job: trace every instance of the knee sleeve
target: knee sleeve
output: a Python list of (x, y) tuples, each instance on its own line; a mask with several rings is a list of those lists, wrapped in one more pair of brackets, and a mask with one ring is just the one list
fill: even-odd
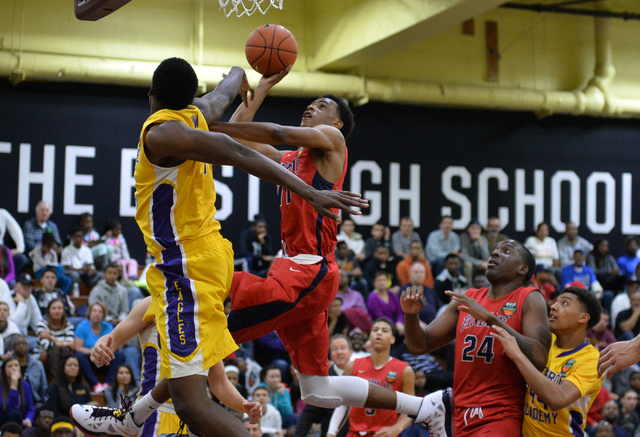
[(327, 408), (336, 408), (342, 405), (358, 407), (364, 407), (369, 391), (369, 382), (361, 378), (349, 376), (334, 377), (299, 374), (302, 400), (309, 404), (320, 407)]

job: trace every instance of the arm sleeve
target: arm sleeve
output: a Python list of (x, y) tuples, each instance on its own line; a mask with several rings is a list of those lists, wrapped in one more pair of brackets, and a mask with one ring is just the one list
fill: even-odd
[(20, 252), (24, 252), (25, 248), (25, 243), (24, 238), (21, 227), (15, 219), (5, 210), (2, 211), (5, 216), (5, 220), (7, 228), (7, 231), (13, 240), (16, 245), (16, 249)]
[(293, 406), (292, 408), (290, 393), (286, 387), (283, 394), (278, 393), (278, 409), (282, 416), (287, 416), (293, 414)]
[(381, 301), (376, 297), (375, 292), (371, 292), (369, 296), (367, 301), (369, 310), (369, 314), (373, 320), (383, 317), (381, 309)]
[(47, 222), (47, 223), (51, 230), (55, 238), (58, 243), (62, 244), (62, 241), (60, 237), (58, 228), (56, 224), (52, 222)]
[(124, 320), (129, 312), (129, 306), (128, 302), (127, 293), (125, 289), (123, 288), (120, 293), (119, 308), (119, 312), (118, 319), (120, 320)]
[(438, 259), (438, 255), (439, 249), (438, 245), (435, 239), (437, 234), (431, 233), (428, 237), (426, 244), (426, 255), (429, 261), (433, 262)]
[(393, 234), (391, 238), (391, 242), (394, 254), (396, 252), (401, 252), (403, 248), (402, 249), (402, 245), (399, 241), (399, 236), (401, 236), (401, 233), (400, 235), (398, 230), (397, 232)]
[(348, 412), (349, 408), (343, 405), (335, 409), (331, 417), (328, 429), (327, 434), (337, 435), (340, 428), (340, 426)]
[(34, 249), (37, 244), (34, 230), (32, 222), (33, 221), (29, 220), (23, 224), (23, 233), (25, 245), (25, 252), (29, 252)]

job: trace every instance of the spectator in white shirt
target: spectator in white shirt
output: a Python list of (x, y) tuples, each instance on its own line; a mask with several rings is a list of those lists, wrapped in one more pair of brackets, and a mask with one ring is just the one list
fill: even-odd
[(8, 211), (0, 208), (0, 244), (4, 245), (4, 239), (7, 233), (9, 234), (14, 242), (16, 247), (11, 249), (16, 275), (20, 273), (26, 266), (30, 265), (30, 261), (26, 254), (24, 254), (25, 248), (24, 236), (21, 227)]
[(355, 222), (350, 219), (344, 219), (341, 225), (341, 230), (337, 237), (337, 241), (345, 241), (348, 247), (354, 254), (359, 261), (363, 261), (365, 258), (365, 243), (361, 234), (355, 231)]
[[(18, 276), (14, 289), (14, 294), (5, 302), (8, 304), (10, 312), (9, 320), (13, 321), (18, 327), (23, 335), (27, 335), (29, 327), (35, 332), (37, 331), (37, 325), (42, 317), (38, 304), (32, 294), (33, 286), (33, 279), (29, 274), (23, 273)], [(28, 341), (30, 346), (29, 350), (35, 349), (38, 345), (38, 338), (34, 336), (28, 336)]]
[(524, 246), (532, 252), (536, 261), (536, 265), (543, 265), (550, 268), (561, 266), (560, 265), (558, 248), (555, 240), (549, 236), (549, 225), (542, 221), (537, 227), (536, 235), (528, 237), (524, 244)]
[(17, 336), (21, 334), (17, 325), (9, 319), (10, 311), (8, 303), (4, 301), (0, 301), (0, 360), (5, 360), (14, 353), (12, 351), (14, 341)]
[(77, 227), (72, 230), (71, 236), (71, 243), (62, 250), (61, 265), (65, 268), (64, 273), (72, 278), (74, 283), (79, 283), (81, 279), (92, 288), (102, 276), (97, 274), (94, 264), (92, 252), (87, 246), (83, 245), (84, 237), (84, 233), (81, 228)]

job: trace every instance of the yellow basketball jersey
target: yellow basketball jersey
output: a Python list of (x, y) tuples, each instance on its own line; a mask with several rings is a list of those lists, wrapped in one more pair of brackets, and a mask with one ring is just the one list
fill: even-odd
[(189, 107), (178, 111), (165, 109), (156, 112), (147, 119), (143, 126), (139, 141), (135, 170), (136, 192), (136, 220), (143, 234), (149, 252), (156, 254), (165, 249), (185, 243), (220, 230), (220, 224), (215, 218), (216, 209), (215, 205), (216, 195), (211, 164), (188, 160), (176, 167), (160, 167), (150, 163), (145, 154), (145, 141), (149, 126), (169, 121), (179, 121), (194, 129), (208, 130), (207, 123), (199, 109), (194, 106)]
[(602, 385), (602, 379), (597, 377), (597, 365), (599, 353), (588, 341), (570, 351), (558, 348), (555, 343), (555, 334), (552, 339), (552, 345), (544, 375), (558, 385), (564, 380), (568, 380), (580, 390), (581, 398), (568, 407), (558, 411), (553, 411), (540, 401), (532, 390), (528, 388), (525, 397), (524, 418), (522, 430), (522, 436), (549, 436), (554, 437), (579, 435), (574, 432), (585, 429), (587, 413), (599, 392)]

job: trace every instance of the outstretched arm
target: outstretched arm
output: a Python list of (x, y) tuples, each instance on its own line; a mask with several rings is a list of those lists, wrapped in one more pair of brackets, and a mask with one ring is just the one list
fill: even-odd
[(424, 306), (423, 287), (417, 287), (413, 286), (408, 288), (402, 293), (401, 300), (401, 305), (402, 309), (405, 314), (404, 325), (405, 335), (407, 346), (410, 352), (415, 355), (428, 353), (449, 343), (455, 339), (455, 332), (458, 319), (458, 304), (451, 304), (434, 320), (424, 330), (420, 325), (420, 320), (418, 315)]
[(511, 360), (515, 363), (530, 389), (534, 392), (537, 397), (552, 410), (556, 411), (568, 407), (583, 396), (576, 385), (570, 381), (564, 380), (559, 384), (555, 383), (537, 369), (527, 357), (520, 349), (519, 345), (515, 338), (504, 329), (493, 325), (494, 335), (502, 344), (504, 351)]
[(245, 72), (241, 67), (233, 67), (230, 71), (216, 87), (213, 91), (204, 95), (203, 97), (194, 99), (193, 104), (200, 109), (208, 124), (213, 122), (221, 117), (224, 112), (232, 103), (239, 91), (241, 91), (244, 104), (247, 105), (249, 101), (248, 96), (249, 93), (253, 94), (253, 90), (248, 83)]
[(259, 423), (262, 417), (262, 410), (259, 402), (249, 402), (243, 397), (240, 394), (236, 388), (229, 380), (226, 375), (222, 360), (209, 369), (208, 380), (211, 391), (219, 400), (229, 407), (237, 411), (245, 413), (249, 416), (251, 423)]
[(540, 372), (545, 368), (551, 341), (551, 337), (545, 301), (541, 293), (533, 292), (528, 295), (524, 302), (522, 315), (522, 335), (507, 324), (481, 306), (477, 301), (458, 292), (445, 291), (451, 298), (460, 305), (459, 310), (470, 314), (477, 320), (483, 321), (492, 327), (499, 326), (515, 338), (520, 349)]
[(634, 340), (617, 342), (608, 346), (601, 352), (598, 364), (598, 377), (602, 377), (606, 372), (608, 378), (618, 371), (625, 369), (640, 361), (640, 335), (633, 339)]
[(225, 135), (201, 130), (192, 129), (183, 123), (175, 121), (169, 121), (150, 128), (146, 138), (146, 146), (154, 155), (164, 157), (171, 156), (181, 160), (191, 160), (209, 163), (217, 165), (233, 165), (263, 180), (279, 185), (300, 196), (309, 203), (321, 214), (340, 223), (340, 217), (330, 209), (336, 208), (350, 214), (360, 214), (354, 207), (366, 208), (368, 204), (367, 200), (362, 200), (358, 194), (326, 190), (318, 191), (305, 183), (291, 172), (260, 154), (238, 143)]

